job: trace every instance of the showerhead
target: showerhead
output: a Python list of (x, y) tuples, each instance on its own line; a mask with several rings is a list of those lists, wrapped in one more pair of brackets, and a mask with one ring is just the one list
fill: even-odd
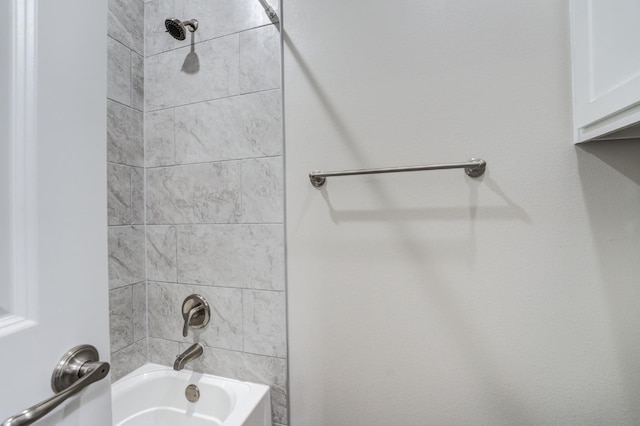
[(189, 29), (190, 33), (196, 31), (198, 27), (198, 21), (195, 19), (183, 22), (175, 18), (165, 19), (165, 26), (168, 33), (173, 37), (178, 40), (185, 40), (186, 36), (186, 31), (185, 27)]

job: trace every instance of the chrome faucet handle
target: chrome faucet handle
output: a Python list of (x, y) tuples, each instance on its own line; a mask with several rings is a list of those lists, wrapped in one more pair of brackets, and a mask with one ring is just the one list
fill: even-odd
[(193, 294), (185, 299), (182, 306), (182, 313), (184, 321), (183, 332), (183, 337), (187, 337), (189, 327), (196, 329), (202, 328), (206, 326), (210, 320), (210, 308), (208, 302), (201, 295)]
[(183, 329), (183, 337), (187, 337), (188, 333), (189, 326), (190, 326), (194, 318), (199, 315), (205, 310), (204, 306), (200, 305), (199, 305), (190, 309), (186, 317), (185, 318)]

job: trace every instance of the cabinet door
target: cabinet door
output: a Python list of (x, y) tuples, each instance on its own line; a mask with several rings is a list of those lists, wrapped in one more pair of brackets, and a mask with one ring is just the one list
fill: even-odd
[(574, 109), (575, 142), (584, 142), (640, 122), (640, 24), (640, 0), (571, 0)]

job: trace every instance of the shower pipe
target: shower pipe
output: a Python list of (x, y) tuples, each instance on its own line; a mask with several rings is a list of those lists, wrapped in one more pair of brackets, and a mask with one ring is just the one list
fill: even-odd
[(270, 20), (275, 24), (279, 24), (279, 18), (276, 11), (268, 4), (266, 0), (258, 0), (262, 6)]
[(338, 171), (330, 171), (326, 172), (318, 171), (311, 172), (309, 176), (311, 183), (314, 187), (322, 187), (326, 182), (326, 178), (330, 177), (375, 174), (407, 172), (463, 168), (468, 176), (476, 178), (484, 174), (486, 167), (486, 162), (481, 159), (471, 158), (468, 162), (417, 166), (397, 167), (366, 169)]

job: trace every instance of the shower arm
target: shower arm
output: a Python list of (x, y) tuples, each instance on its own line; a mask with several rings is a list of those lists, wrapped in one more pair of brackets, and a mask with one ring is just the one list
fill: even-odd
[(265, 12), (271, 21), (275, 24), (279, 23), (279, 18), (277, 12), (265, 1), (267, 0), (258, 0), (262, 6), (264, 8)]
[(182, 24), (186, 27), (187, 27), (190, 32), (194, 32), (198, 29), (199, 23), (197, 19), (193, 19), (186, 21), (182, 21)]

